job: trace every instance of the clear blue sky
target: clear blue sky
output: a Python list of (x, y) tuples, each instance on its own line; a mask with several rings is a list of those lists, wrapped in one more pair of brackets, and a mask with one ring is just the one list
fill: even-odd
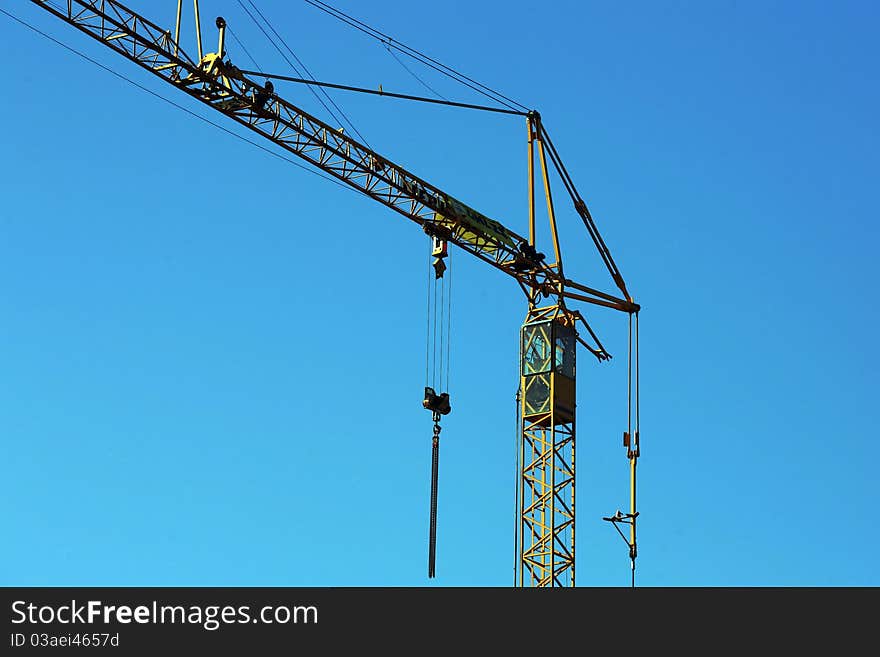
[[(0, 58), (6, 64), (0, 116), (0, 436), (1, 583), (27, 585), (425, 585), (430, 419), (420, 406), (425, 344), (425, 240), (418, 228), (387, 209), (221, 133), (0, 16)], [(876, 5), (865, 2), (555, 2), (339, 3), (340, 8), (540, 111), (637, 300), (642, 303), (641, 585), (878, 585), (876, 386), (878, 115)], [(443, 421), (437, 585), (509, 585), (513, 577), (514, 407), (518, 332), (526, 306), (514, 282), (456, 250), (451, 415)], [(378, 151), (521, 233), (526, 228), (525, 131), (523, 120), (340, 94), (333, 95)], [(580, 354), (578, 458), (578, 585), (629, 585), (626, 547), (601, 518), (628, 503), (627, 461), (619, 438), (625, 426), (625, 315), (586, 310), (615, 359), (602, 365)], [(317, 78), (411, 93), (426, 91), (381, 46), (299, 1), (262, 0), (260, 6)], [(31, 4), (20, 0), (3, 7), (113, 68), (199, 112), (210, 112)], [(233, 0), (203, 0), (205, 41), (214, 44), (213, 16), (222, 14), (264, 68), (290, 72)], [(585, 233), (560, 196), (563, 247), (574, 276), (610, 290)], [(472, 103), (480, 98), (424, 69), (415, 69), (437, 92)], [(172, 25), (175, 2), (130, 2), (158, 23)], [(278, 84), (285, 97), (323, 116), (305, 88)], [(249, 64), (231, 40), (228, 53), (240, 66)]]

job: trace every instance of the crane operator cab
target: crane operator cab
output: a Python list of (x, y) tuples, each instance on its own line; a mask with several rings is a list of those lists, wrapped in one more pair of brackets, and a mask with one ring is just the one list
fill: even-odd
[(539, 314), (535, 321), (527, 321), (521, 329), (521, 370), (523, 397), (522, 413), (525, 420), (543, 426), (555, 426), (572, 422), (575, 415), (575, 374), (576, 334), (573, 327), (564, 322), (566, 315), (560, 314), (551, 318), (541, 312), (548, 309), (537, 309), (529, 315)]

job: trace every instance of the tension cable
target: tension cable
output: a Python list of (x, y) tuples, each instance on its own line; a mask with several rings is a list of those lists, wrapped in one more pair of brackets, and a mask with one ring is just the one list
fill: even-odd
[[(623, 445), (627, 450), (627, 457), (630, 467), (630, 512), (625, 514), (618, 509), (615, 515), (602, 519), (611, 522), (628, 546), (631, 565), (631, 586), (635, 588), (635, 570), (637, 554), (636, 523), (639, 513), (636, 509), (636, 474), (637, 462), (640, 455), (639, 430), (639, 340), (638, 311), (629, 314), (628, 370), (627, 377), (628, 390), (627, 397), (627, 430), (623, 435)], [(620, 525), (629, 525), (629, 536), (627, 537), (621, 529)], [(633, 425), (633, 414), (635, 421)]]

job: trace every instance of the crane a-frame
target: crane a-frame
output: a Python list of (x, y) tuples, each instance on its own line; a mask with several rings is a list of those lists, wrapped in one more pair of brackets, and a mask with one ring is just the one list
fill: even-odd
[[(231, 63), (225, 49), (226, 22), (218, 17), (219, 40), (216, 52), (203, 52), (198, 0), (194, 0), (197, 56), (192, 57), (180, 43), (182, 0), (178, 0), (175, 31), (164, 29), (115, 0), (30, 1), (203, 103), (414, 222), (444, 248), (448, 242), (513, 277), (527, 298), (528, 310), (521, 332), (519, 406), (521, 438), (518, 495), (519, 514), (517, 584), (524, 586), (573, 586), (575, 582), (575, 415), (576, 347), (580, 343), (601, 361), (610, 357), (579, 311), (568, 306), (573, 302), (583, 302), (627, 313), (630, 318), (630, 387), (632, 391), (633, 317), (637, 334), (639, 305), (634, 302), (584, 202), (577, 191), (537, 112), (507, 111), (525, 117), (528, 141), (529, 226), (527, 238), (477, 211), (347, 135), (280, 97), (268, 79), (261, 83)], [(554, 165), (621, 296), (613, 295), (565, 277), (550, 185), (548, 161)], [(605, 519), (630, 526), (627, 542), (634, 570), (636, 554), (636, 524), (635, 473), (639, 455), (638, 412), (634, 431), (630, 417), (624, 437), (631, 477), (630, 512)], [(539, 159), (553, 249), (552, 263), (536, 248), (535, 151)]]

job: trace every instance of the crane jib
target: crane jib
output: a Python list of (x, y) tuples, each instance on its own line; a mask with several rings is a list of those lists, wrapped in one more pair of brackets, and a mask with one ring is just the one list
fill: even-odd
[(434, 210), (433, 223), (443, 226), (459, 240), (466, 242), (482, 252), (493, 253), (500, 249), (516, 253), (519, 245), (523, 240), (500, 223), (489, 218), (453, 197), (435, 188), (429, 190), (418, 179), (405, 177), (409, 175), (402, 171), (402, 189), (416, 200)]
[(516, 251), (519, 241), (511, 232), (498, 222), (493, 220), (446, 194), (439, 197), (441, 207), (448, 208), (448, 213), (435, 212), (434, 221), (452, 229), (457, 237), (485, 251), (492, 251), (500, 247), (505, 247), (512, 251)]

